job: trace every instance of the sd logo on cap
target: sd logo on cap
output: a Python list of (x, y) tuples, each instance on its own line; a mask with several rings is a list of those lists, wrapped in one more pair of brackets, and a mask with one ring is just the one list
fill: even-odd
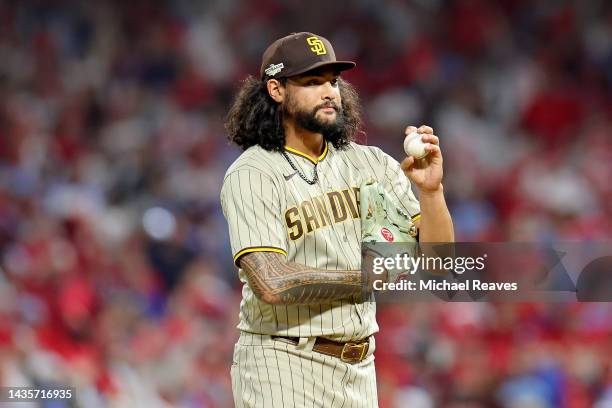
[(272, 78), (288, 77), (301, 74), (316, 68), (325, 66), (329, 66), (339, 71), (343, 71), (353, 68), (356, 64), (350, 61), (337, 61), (332, 45), (328, 40), (321, 36), (308, 32), (300, 32), (278, 39), (267, 48), (263, 55), (260, 73), (262, 80), (267, 77)]

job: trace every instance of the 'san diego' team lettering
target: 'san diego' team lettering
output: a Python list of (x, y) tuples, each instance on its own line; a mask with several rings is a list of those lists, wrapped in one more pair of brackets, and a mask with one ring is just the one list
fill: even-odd
[(285, 221), (289, 239), (293, 241), (297, 240), (304, 235), (329, 225), (343, 222), (350, 218), (355, 219), (360, 218), (359, 209), (359, 188), (353, 186), (351, 190), (347, 189), (336, 191), (331, 191), (304, 201), (298, 206), (292, 206), (285, 211)]

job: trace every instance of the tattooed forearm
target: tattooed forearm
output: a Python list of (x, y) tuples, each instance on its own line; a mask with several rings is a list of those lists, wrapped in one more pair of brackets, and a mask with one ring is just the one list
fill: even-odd
[(276, 304), (317, 304), (358, 295), (361, 293), (361, 271), (355, 270), (327, 270), (314, 268), (296, 263), (286, 261), (283, 255), (269, 252), (255, 252), (247, 254), (241, 258), (241, 267), (245, 271), (250, 287), (258, 298), (267, 303)]

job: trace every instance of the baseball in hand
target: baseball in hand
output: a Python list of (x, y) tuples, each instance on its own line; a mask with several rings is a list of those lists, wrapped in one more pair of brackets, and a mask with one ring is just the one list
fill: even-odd
[(405, 151), (408, 156), (413, 156), (417, 159), (424, 158), (428, 153), (424, 148), (430, 143), (426, 143), (422, 141), (422, 135), (416, 132), (413, 132), (406, 136), (403, 146)]

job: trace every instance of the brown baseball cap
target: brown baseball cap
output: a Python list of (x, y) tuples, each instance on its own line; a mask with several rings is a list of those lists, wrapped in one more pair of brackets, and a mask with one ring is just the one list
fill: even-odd
[(337, 61), (332, 45), (326, 38), (309, 32), (302, 32), (298, 33), (293, 33), (277, 40), (269, 46), (263, 54), (260, 72), (262, 79), (266, 77), (273, 78), (289, 77), (303, 73), (319, 67), (328, 66), (341, 71), (347, 70), (353, 68), (356, 64), (350, 61)]

